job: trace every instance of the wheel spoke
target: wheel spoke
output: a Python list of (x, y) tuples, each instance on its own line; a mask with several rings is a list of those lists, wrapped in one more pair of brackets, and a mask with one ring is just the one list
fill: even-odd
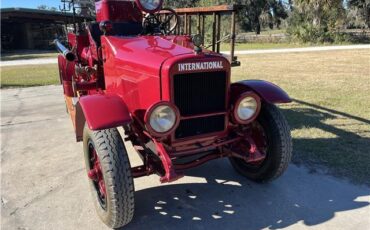
[(100, 180), (99, 183), (99, 187), (100, 193), (104, 199), (106, 196), (106, 189), (105, 184), (103, 180)]

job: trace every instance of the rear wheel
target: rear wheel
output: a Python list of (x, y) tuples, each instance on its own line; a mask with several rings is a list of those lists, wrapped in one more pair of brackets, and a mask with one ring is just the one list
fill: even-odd
[(88, 174), (90, 186), (95, 206), (97, 213), (103, 222), (110, 228), (118, 228), (127, 224), (132, 220), (134, 213), (134, 186), (131, 172), (131, 168), (125, 147), (120, 135), (117, 129), (110, 129), (99, 131), (92, 131), (85, 126), (83, 141), (86, 169)]
[(262, 107), (260, 114), (256, 121), (252, 125), (252, 137), (256, 143), (256, 146), (261, 153), (266, 156), (263, 161), (259, 162), (248, 163), (242, 159), (238, 158), (230, 158), (230, 161), (235, 170), (242, 175), (252, 180), (259, 182), (267, 182), (275, 179), (282, 175), (287, 168), (291, 160), (292, 152), (292, 143), (289, 125), (280, 110), (274, 105), (265, 103)]

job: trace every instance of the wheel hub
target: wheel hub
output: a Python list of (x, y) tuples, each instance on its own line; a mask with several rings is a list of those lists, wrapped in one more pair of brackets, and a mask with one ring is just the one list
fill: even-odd
[(257, 165), (261, 164), (266, 159), (267, 153), (268, 142), (267, 141), (267, 137), (263, 128), (259, 123), (255, 122), (250, 129), (246, 131), (246, 133), (241, 134), (241, 140), (237, 144), (233, 145), (231, 149), (233, 153), (240, 157), (244, 159), (246, 163)]
[(249, 150), (250, 155), (250, 159), (248, 163), (259, 164), (260, 164), (265, 160), (267, 153), (268, 142), (267, 141), (267, 137), (263, 127), (262, 126), (259, 122), (255, 122), (252, 124), (252, 128), (250, 134), (245, 138), (247, 142), (248, 142), (250, 147)]

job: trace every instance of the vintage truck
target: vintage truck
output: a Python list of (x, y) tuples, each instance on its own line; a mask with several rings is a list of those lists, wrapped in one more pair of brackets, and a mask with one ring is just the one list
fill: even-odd
[[(249, 179), (259, 182), (266, 182), (276, 179), (285, 171), (291, 159), (292, 145), (290, 130), (286, 120), (275, 104), (292, 102), (290, 98), (280, 87), (268, 82), (259, 80), (247, 80), (231, 83), (231, 67), (240, 65), (234, 55), (235, 35), (235, 26), (237, 7), (233, 5), (198, 8), (169, 9), (163, 7), (163, 0), (101, 0), (96, 2), (96, 20), (85, 23), (75, 23), (67, 36), (67, 42), (55, 41), (56, 46), (61, 53), (58, 58), (60, 78), (63, 88), (66, 105), (74, 126), (77, 141), (82, 141), (87, 173), (89, 179), (97, 213), (105, 224), (112, 228), (122, 227), (132, 220), (134, 213), (134, 178), (155, 174), (159, 176), (161, 183), (172, 182), (184, 176), (185, 171), (214, 159), (228, 158), (233, 168), (239, 173)], [(220, 34), (221, 16), (226, 14), (231, 16), (231, 29), (228, 37), (231, 47), (231, 55), (220, 54)], [(212, 43), (209, 51), (204, 44), (205, 20), (208, 16), (213, 18)], [(128, 155), (125, 144), (131, 142), (136, 152), (141, 158), (143, 163), (138, 167), (131, 167)], [(63, 0), (64, 3), (74, 6), (73, 0)], [(124, 138), (120, 135), (118, 128), (124, 128)]]

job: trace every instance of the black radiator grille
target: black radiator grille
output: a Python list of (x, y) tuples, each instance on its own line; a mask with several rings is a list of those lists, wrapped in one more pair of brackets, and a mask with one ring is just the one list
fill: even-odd
[(193, 73), (177, 75), (174, 76), (174, 101), (176, 105), (179, 109), (182, 116), (186, 116), (210, 113), (221, 112), (226, 110), (226, 92), (227, 76), (226, 72), (207, 72), (205, 73)]
[[(205, 73), (195, 73), (175, 75), (173, 79), (174, 83), (174, 102), (179, 109), (182, 116), (188, 116), (221, 112), (226, 112), (226, 104), (227, 72), (207, 72)], [(210, 115), (212, 116), (190, 119), (181, 121), (179, 126), (176, 131), (175, 136), (178, 139), (223, 131), (225, 128), (225, 115)]]
[(224, 130), (225, 128), (225, 115), (216, 115), (218, 116), (213, 116), (200, 118), (196, 118), (187, 120), (183, 120), (181, 121), (179, 126), (176, 131), (175, 136), (177, 139), (206, 134), (211, 133), (220, 132)]

